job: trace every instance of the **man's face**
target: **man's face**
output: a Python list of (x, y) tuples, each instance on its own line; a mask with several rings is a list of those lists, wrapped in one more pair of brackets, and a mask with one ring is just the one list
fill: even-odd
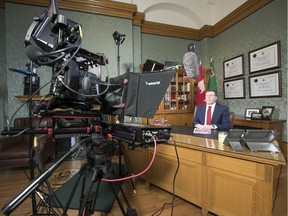
[(205, 96), (205, 100), (208, 105), (210, 105), (214, 104), (217, 100), (217, 96), (215, 96), (215, 92), (211, 92), (210, 91), (206, 92)]

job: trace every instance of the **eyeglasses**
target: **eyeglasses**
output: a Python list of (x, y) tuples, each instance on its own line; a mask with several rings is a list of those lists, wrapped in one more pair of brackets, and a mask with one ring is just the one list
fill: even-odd
[(212, 97), (216, 95), (212, 95), (208, 94), (209, 95), (205, 95), (205, 97)]

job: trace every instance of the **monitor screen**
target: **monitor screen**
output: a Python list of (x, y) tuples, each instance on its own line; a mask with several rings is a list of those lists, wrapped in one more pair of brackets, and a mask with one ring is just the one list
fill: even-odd
[(163, 98), (172, 79), (175, 74), (175, 70), (166, 70), (168, 71), (154, 72), (152, 73), (132, 74), (132, 78), (134, 82), (130, 82), (128, 86), (127, 98), (126, 100), (125, 115), (132, 116), (142, 117), (147, 118), (153, 118), (159, 106), (161, 101)]
[(244, 129), (230, 129), (228, 134), (228, 138), (231, 139), (238, 138), (240, 139), (243, 135), (245, 131)]
[(58, 9), (57, 1), (55, 0), (50, 0), (47, 10), (48, 12), (48, 16), (50, 21), (54, 21), (55, 17), (56, 19), (57, 14), (59, 14)]
[[(102, 106), (102, 111), (104, 114), (117, 115), (123, 114), (127, 116), (150, 118), (153, 118), (163, 98), (172, 79), (175, 74), (175, 70), (165, 70), (165, 71), (149, 73), (130, 73), (111, 79), (111, 85), (105, 95), (101, 98)], [(123, 83), (124, 78), (128, 80), (128, 83), (124, 85), (116, 83)], [(101, 92), (106, 88), (101, 86)], [(118, 106), (122, 103), (123, 107)]]
[(147, 59), (144, 65), (144, 69), (143, 67), (144, 72), (149, 72), (161, 70), (164, 68), (164, 65), (154, 60)]
[(269, 134), (269, 130), (262, 129), (264, 130), (258, 129), (247, 129), (245, 134), (244, 135), (245, 140), (251, 139), (255, 140), (253, 139), (257, 139), (261, 140), (265, 139), (265, 137)]

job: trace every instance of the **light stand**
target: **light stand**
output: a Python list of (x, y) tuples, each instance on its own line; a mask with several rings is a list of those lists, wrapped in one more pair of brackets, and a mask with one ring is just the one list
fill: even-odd
[(120, 73), (120, 45), (124, 42), (125, 38), (126, 35), (124, 34), (120, 34), (120, 33), (116, 31), (113, 33), (113, 37), (117, 46), (117, 73), (119, 77)]
[[(32, 127), (32, 113), (31, 111), (33, 107), (32, 100), (31, 96), (33, 92), (32, 91), (32, 85), (34, 69), (33, 68), (34, 66), (32, 60), (29, 67), (28, 66), (28, 70), (31, 73), (27, 74), (29, 82), (29, 93), (28, 98), (30, 98), (28, 102), (29, 116), (29, 128), (31, 131)], [(35, 154), (33, 146), (34, 134), (29, 134), (29, 156), (30, 174), (30, 181), (31, 181), (35, 178), (34, 171), (34, 158)], [(35, 192), (31, 194), (32, 210), (32, 215), (36, 215), (37, 213), (37, 208)]]
[[(113, 37), (115, 42), (117, 46), (117, 69), (118, 77), (120, 74), (120, 45), (124, 42), (126, 34), (120, 34), (120, 33), (116, 31), (113, 33)], [(119, 151), (119, 172), (121, 176), (122, 174), (122, 168), (121, 163), (122, 165), (122, 161), (121, 157), (123, 153), (124, 157), (124, 160), (126, 156), (124, 155), (122, 150), (123, 146), (122, 141), (118, 140), (117, 143), (118, 143)], [(124, 123), (124, 109), (119, 116), (119, 120), (121, 124)], [(131, 183), (134, 193), (136, 192), (134, 183), (133, 182), (131, 178)], [(131, 175), (131, 173), (132, 172), (128, 171), (129, 174), (127, 175)], [(130, 71), (126, 71), (127, 73)], [(126, 162), (128, 162), (127, 159)]]

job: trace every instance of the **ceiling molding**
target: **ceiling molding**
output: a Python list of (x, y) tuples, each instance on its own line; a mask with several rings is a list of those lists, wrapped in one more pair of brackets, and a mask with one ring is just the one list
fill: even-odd
[(214, 37), (223, 32), (227, 29), (234, 25), (243, 19), (256, 11), (272, 1), (274, 0), (249, 0), (243, 4), (231, 13), (217, 23), (213, 26), (213, 37)]
[(141, 31), (143, 33), (153, 34), (157, 35), (168, 36), (179, 38), (187, 39), (198, 40), (199, 38), (199, 30), (183, 27), (176, 26), (147, 21), (143, 21)]
[(133, 25), (140, 26), (142, 25), (145, 15), (144, 13), (140, 12), (135, 12), (134, 14), (133, 21)]
[[(137, 5), (115, 1), (99, 0), (62, 0), (58, 2), (59, 8), (64, 9), (93, 13), (112, 16), (130, 19), (133, 21), (133, 25), (141, 26), (141, 32), (143, 33), (159, 35), (194, 40), (201, 40), (206, 37), (214, 37), (223, 32), (243, 19), (274, 0), (249, 0), (235, 10), (227, 16), (215, 24), (214, 26), (206, 25), (199, 29), (195, 29), (153, 22), (149, 21), (145, 21), (145, 14), (141, 12), (137, 12)], [(49, 0), (6, 0), (6, 2), (24, 4), (47, 7)], [(0, 8), (2, 5), (3, 0), (0, 0)], [(5, 8), (4, 2), (2, 7)]]
[[(220, 21), (213, 26), (207, 25), (203, 26), (200, 30), (175, 26), (172, 25), (162, 24), (151, 22), (143, 22), (142, 27), (142, 33), (148, 33), (167, 36), (176, 37), (187, 39), (197, 40), (197, 41), (201, 40), (206, 37), (210, 37), (212, 38), (218, 35), (234, 25), (243, 19), (269, 3), (274, 0), (249, 0), (246, 2)], [(181, 30), (179, 33), (179, 29)]]
[[(59, 8), (84, 12), (94, 13), (118, 17), (132, 19), (134, 14), (137, 10), (137, 6), (132, 4), (125, 3), (112, 1), (102, 0), (60, 0), (62, 1), (58, 1), (58, 4)], [(24, 4), (47, 7), (49, 0), (6, 0), (6, 2)]]

